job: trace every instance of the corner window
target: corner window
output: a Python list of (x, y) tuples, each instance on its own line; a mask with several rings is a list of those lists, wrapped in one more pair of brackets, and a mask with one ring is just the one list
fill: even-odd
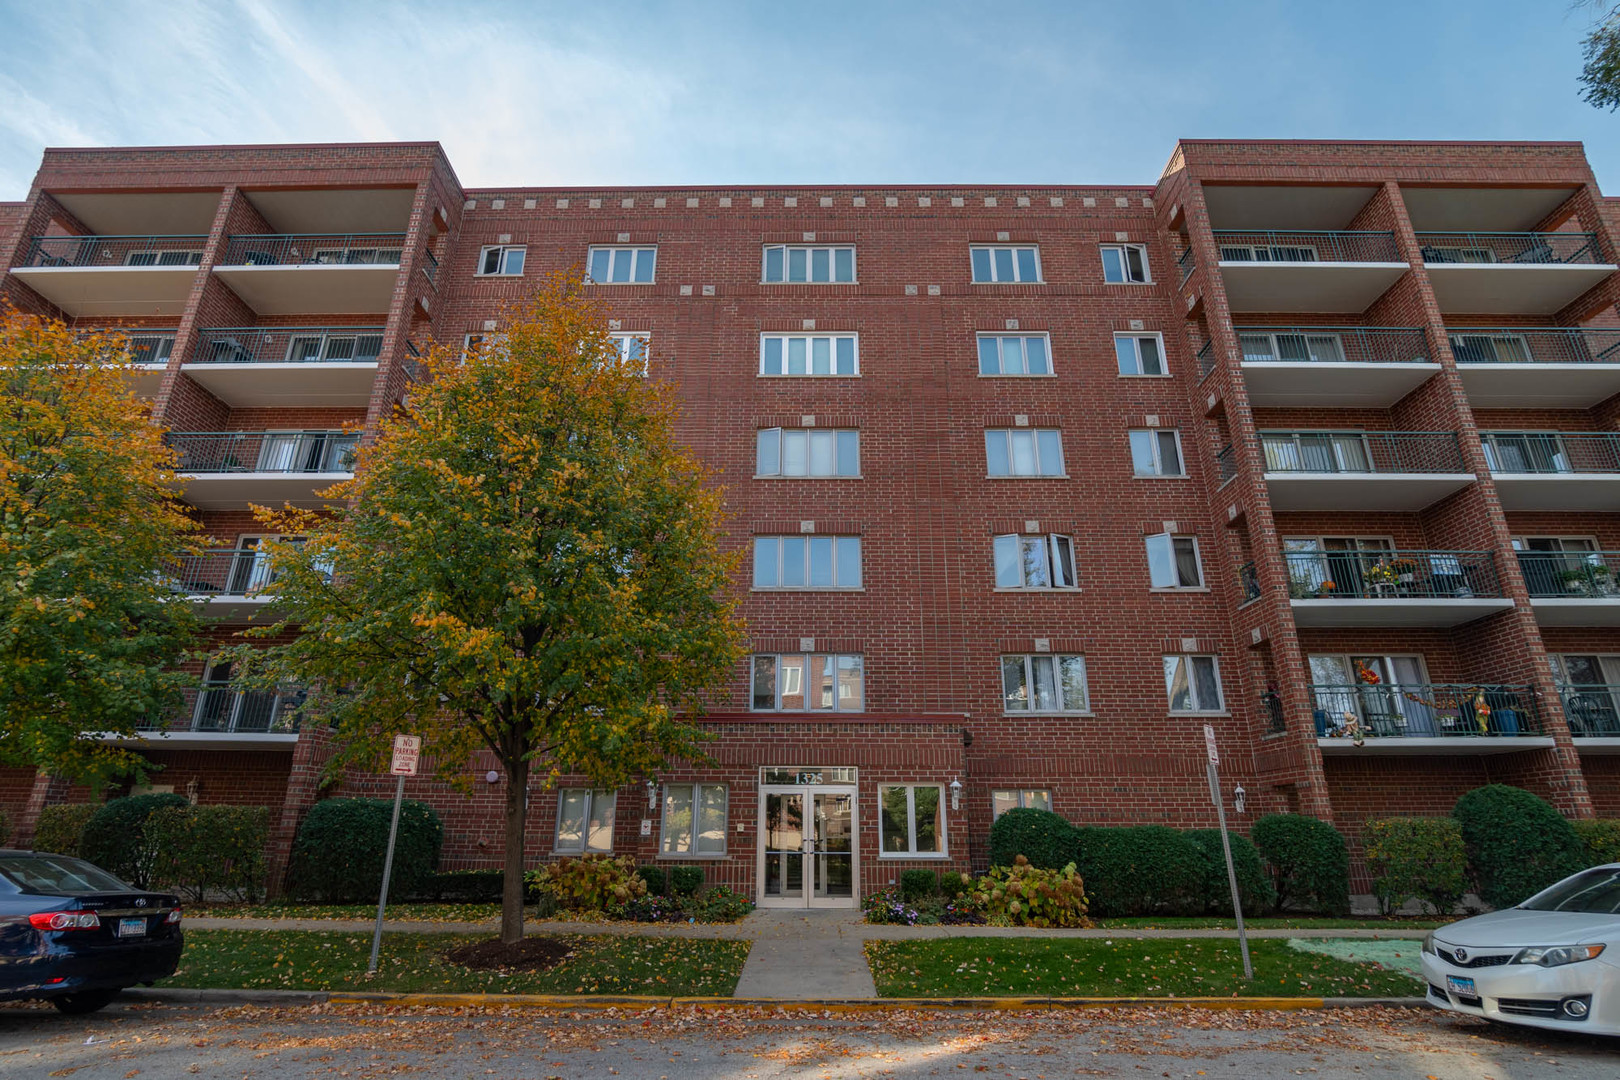
[(937, 856), (945, 853), (944, 837), (943, 788), (939, 785), (909, 785), (905, 786), (880, 786), (879, 792), (880, 855), (899, 856)]
[(1083, 656), (1032, 654), (1001, 657), (1004, 709), (1008, 713), (1080, 713), (1088, 710), (1088, 702), (1085, 661)]
[(1162, 338), (1158, 333), (1146, 334), (1115, 334), (1115, 345), (1119, 374), (1123, 376), (1138, 376), (1161, 377), (1168, 374), (1164, 360)]
[(1052, 807), (1050, 791), (1043, 789), (1015, 790), (998, 790), (992, 791), (992, 801), (993, 821), (1008, 810), (1020, 808), (1040, 810), (1050, 812)]
[(761, 536), (754, 539), (753, 587), (757, 589), (857, 589), (861, 587), (861, 542), (860, 537), (802, 536)]
[(769, 245), (764, 248), (762, 281), (768, 283), (853, 283), (855, 279), (855, 248), (850, 246)]
[(720, 855), (726, 853), (727, 789), (725, 785), (709, 784), (665, 784), (661, 828), (660, 853), (666, 855)]
[(864, 712), (864, 659), (858, 654), (755, 654), (752, 659), (752, 708), (756, 711), (823, 711)]
[(612, 851), (616, 795), (614, 791), (595, 791), (588, 789), (564, 789), (559, 792), (557, 828), (554, 845), (554, 851), (565, 853), (608, 852)]
[(1195, 537), (1155, 534), (1144, 538), (1150, 571), (1150, 586), (1157, 589), (1198, 588), (1203, 586), (1198, 548)]
[(760, 375), (765, 376), (854, 376), (859, 374), (858, 341), (855, 334), (823, 335), (784, 335), (766, 334), (761, 337)]
[(1049, 356), (1049, 341), (1047, 335), (1015, 335), (979, 334), (977, 339), (980, 376), (1044, 376), (1053, 374)]
[(526, 246), (505, 246), (486, 246), (481, 249), (477, 273), (478, 276), (522, 276), (526, 254)]
[(1077, 584), (1074, 560), (1072, 538), (1060, 534), (1030, 535), (1004, 534), (993, 538), (996, 588), (1026, 589), (1075, 588)]
[(591, 282), (597, 284), (619, 284), (624, 283), (641, 284), (654, 283), (656, 252), (656, 247), (602, 247), (591, 247), (588, 254), (588, 277)]
[(756, 476), (811, 477), (855, 477), (860, 475), (859, 448), (859, 434), (858, 430), (768, 428), (757, 431)]
[(650, 344), (650, 335), (646, 333), (623, 333), (615, 332), (610, 335), (622, 362), (631, 366), (644, 376), (647, 372), (647, 357)]
[(1032, 246), (985, 246), (971, 246), (972, 281), (976, 283), (1037, 283), (1041, 281), (1038, 247)]
[(1064, 469), (1060, 430), (1015, 428), (1016, 429), (985, 429), (985, 438), (987, 457), (987, 471), (990, 476), (1063, 476)]
[(1101, 245), (1101, 254), (1104, 270), (1105, 283), (1151, 283), (1148, 268), (1146, 245), (1130, 244)]
[(1178, 477), (1185, 476), (1179, 444), (1179, 432), (1174, 429), (1137, 429), (1129, 431), (1129, 439), (1134, 475), (1139, 476)]
[(1173, 713), (1200, 713), (1221, 712), (1223, 707), (1216, 656), (1179, 654), (1162, 656), (1169, 711)]

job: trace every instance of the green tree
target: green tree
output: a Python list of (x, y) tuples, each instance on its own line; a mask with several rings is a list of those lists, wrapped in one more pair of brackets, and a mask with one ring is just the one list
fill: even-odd
[(173, 456), (129, 387), (126, 343), (115, 335), (77, 333), (57, 324), (10, 312), (0, 316), (0, 763), (42, 769), (93, 784), (145, 768), (141, 756), (99, 735), (133, 736), (140, 725), (162, 720), (190, 679), (175, 669), (193, 643), (197, 625), (191, 605), (172, 588), (164, 569), (197, 540), (197, 528), (173, 497)]
[[(1583, 65), (1578, 81), (1584, 89), (1582, 95), (1584, 100), (1595, 107), (1613, 110), (1620, 108), (1620, 7), (1611, 6), (1604, 10), (1582, 41)], [(1585, 3), (1577, 6), (1600, 7), (1595, 3)]]
[(231, 650), (248, 680), (259, 685), (297, 681), (311, 686), (310, 708), (337, 728), (335, 765), (380, 765), (396, 732), (422, 735), (424, 754), (442, 778), (465, 786), (468, 755), (485, 747), (498, 758), (506, 777), (502, 939), (521, 938), (526, 798), (531, 774), (584, 773), (599, 788), (654, 774), (672, 758), (701, 760), (704, 734), (693, 720), (706, 693), (728, 680), (741, 656), (741, 629), (729, 576), (737, 560), (719, 555), (723, 500), (693, 459), (673, 439), (673, 399), (605, 332), (605, 314), (573, 279), (556, 278), (510, 315), (501, 339), (467, 354), (440, 347), (425, 358), (426, 378), (410, 395), (409, 410), (383, 422), (373, 444), (360, 450), (355, 478), (330, 490), (337, 507), (326, 516), (291, 510), (260, 515), (278, 534), (307, 536), (305, 544), (274, 546), (281, 624), (247, 632), (265, 638), (298, 628), (292, 641), (258, 652), (249, 644)]

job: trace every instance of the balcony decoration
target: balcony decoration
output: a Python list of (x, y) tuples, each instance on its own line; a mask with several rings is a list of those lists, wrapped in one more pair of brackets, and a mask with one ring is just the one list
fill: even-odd
[(1558, 577), (1567, 592), (1593, 597), (1613, 596), (1614, 589), (1609, 569), (1605, 566), (1588, 564), (1559, 571)]
[(1370, 686), (1375, 686), (1381, 684), (1381, 677), (1359, 660), (1355, 662), (1356, 675), (1359, 681)]
[(1367, 580), (1376, 585), (1393, 587), (1402, 584), (1409, 584), (1413, 581), (1418, 568), (1414, 560), (1403, 558), (1382, 560), (1367, 569), (1366, 574)]

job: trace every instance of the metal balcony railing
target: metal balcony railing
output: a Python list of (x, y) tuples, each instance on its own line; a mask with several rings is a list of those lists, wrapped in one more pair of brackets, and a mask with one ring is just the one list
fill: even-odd
[(1517, 556), (1520, 569), (1530, 596), (1536, 598), (1598, 599), (1620, 599), (1620, 552), (1556, 552), (1518, 551)]
[(246, 327), (242, 328), (213, 328), (200, 331), (190, 361), (196, 363), (376, 363), (382, 350), (383, 327)]
[(1620, 363), (1620, 329), (1532, 328), (1490, 328), (1459, 327), (1446, 329), (1453, 354), (1458, 364), (1502, 363), (1551, 364), (1580, 363)]
[(291, 234), (235, 235), (229, 237), (220, 266), (354, 265), (358, 266), (399, 265), (405, 237), (403, 233), (359, 233), (355, 234)]
[(268, 552), (254, 549), (220, 549), (179, 556), (164, 570), (177, 592), (196, 597), (240, 597), (253, 595), (273, 581), (274, 577)]
[(1238, 472), (1238, 465), (1235, 449), (1232, 445), (1228, 445), (1216, 454), (1217, 468), (1222, 485), (1234, 478)]
[(1465, 471), (1458, 435), (1451, 432), (1261, 432), (1259, 438), (1267, 472), (1336, 474), (1341, 473), (1459, 473)]
[(1564, 685), (1560, 690), (1565, 717), (1572, 737), (1620, 737), (1620, 685), (1582, 685)]
[(1180, 269), (1180, 284), (1184, 285), (1197, 266), (1193, 249), (1189, 247), (1177, 258), (1177, 264)]
[(1401, 262), (1393, 232), (1383, 231), (1215, 231), (1214, 236), (1223, 263)]
[(1431, 358), (1426, 335), (1421, 328), (1348, 326), (1344, 327), (1262, 327), (1240, 326), (1235, 328), (1246, 363), (1268, 362), (1285, 363), (1329, 362), (1362, 363), (1428, 362)]
[(431, 284), (436, 287), (436, 280), (439, 264), (437, 259), (431, 249), (424, 249), (424, 259), (422, 265), (423, 272)]
[(293, 734), (299, 730), (302, 694), (295, 691), (243, 691), (227, 683), (205, 683), (202, 687), (184, 689), (184, 705), (164, 718), (142, 726), (142, 730), (155, 731), (236, 734)]
[(1487, 461), (1493, 473), (1567, 474), (1572, 473), (1620, 473), (1620, 435), (1599, 433), (1527, 432), (1488, 431), (1481, 434)]
[(1542, 723), (1534, 688), (1527, 685), (1397, 684), (1385, 682), (1377, 684), (1333, 685), (1314, 684), (1310, 688), (1314, 703), (1313, 716), (1317, 737), (1411, 738), (1536, 736), (1542, 734)]
[(1196, 357), (1201, 379), (1206, 377), (1214, 371), (1218, 363), (1214, 347), (1213, 339), (1206, 342), (1197, 352)]
[(1286, 715), (1280, 695), (1274, 690), (1268, 690), (1260, 693), (1260, 700), (1262, 712), (1267, 721), (1267, 734), (1281, 734), (1287, 731)]
[[(97, 327), (82, 332), (101, 335), (118, 354), (109, 358), (113, 361), (141, 365), (165, 365), (171, 356), (176, 334), (174, 330), (150, 330), (138, 328)], [(127, 356), (121, 355), (127, 349)]]
[(1326, 551), (1284, 553), (1289, 574), (1290, 596), (1296, 599), (1348, 598), (1353, 599), (1494, 598), (1503, 596), (1491, 551)]
[(1425, 264), (1430, 266), (1449, 264), (1596, 264), (1603, 261), (1595, 234), (1578, 232), (1537, 233), (1533, 232), (1421, 232), (1416, 234)]
[(76, 236), (33, 236), (23, 266), (30, 267), (75, 267), (79, 268), (138, 267), (194, 267), (199, 265), (207, 237), (199, 235), (158, 235), (136, 236), (102, 235), (80, 235)]
[(1261, 598), (1261, 588), (1255, 562), (1251, 561), (1240, 566), (1239, 579), (1243, 591), (1245, 603)]
[(172, 432), (165, 435), (166, 442), (178, 452), (177, 472), (196, 474), (244, 473), (249, 472), (292, 474), (301, 473), (340, 473), (352, 471), (352, 458), (360, 438), (359, 433), (346, 431), (262, 432)]

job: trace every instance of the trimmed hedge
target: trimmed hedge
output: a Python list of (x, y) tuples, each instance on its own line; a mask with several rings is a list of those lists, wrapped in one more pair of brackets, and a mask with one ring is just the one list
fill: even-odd
[(5, 846), (10, 837), (11, 827), (9, 816), (3, 809), (0, 809), (0, 847)]
[[(333, 798), (316, 804), (301, 823), (293, 846), (290, 877), (293, 894), (330, 903), (374, 902), (379, 894), (393, 807), (392, 800)], [(405, 896), (417, 891), (425, 876), (436, 871), (444, 832), (439, 817), (426, 804), (408, 799), (402, 804), (390, 890), (392, 895)]]
[(990, 858), (992, 866), (1012, 866), (1019, 855), (1023, 855), (1031, 866), (1041, 869), (1061, 869), (1078, 857), (1076, 829), (1060, 816), (1050, 811), (1016, 808), (1005, 812), (994, 820), (989, 834)]
[(913, 903), (932, 896), (937, 892), (939, 880), (935, 871), (923, 868), (904, 869), (900, 874), (899, 887), (901, 898), (905, 903)]
[(1620, 819), (1578, 819), (1569, 822), (1585, 848), (1585, 857), (1589, 866), (1620, 861)]
[(956, 899), (971, 890), (973, 880), (971, 874), (955, 870), (942, 870), (939, 875), (937, 886), (938, 894), (948, 901)]
[[(1228, 832), (1234, 868), (1238, 883), (1240, 898), (1245, 914), (1269, 910), (1275, 905), (1275, 889), (1260, 853), (1248, 838), (1236, 833)], [(1218, 914), (1232, 915), (1231, 891), (1219, 829), (1188, 830), (1184, 835), (1199, 849), (1204, 861), (1204, 882), (1203, 891), (1205, 911)]]
[(1458, 801), (1451, 815), (1457, 820), (1480, 898), (1495, 908), (1511, 907), (1585, 866), (1585, 849), (1573, 826), (1546, 801), (1524, 789), (1496, 783), (1465, 793)]
[(270, 808), (221, 805), (187, 807), (165, 806), (153, 811), (145, 823), (146, 840), (154, 851), (149, 881), (153, 887), (171, 888), (193, 901), (202, 901), (211, 894), (253, 903), (263, 895)]
[(1366, 822), (1363, 840), (1368, 867), (1374, 877), (1373, 890), (1387, 915), (1414, 898), (1435, 914), (1448, 915), (1454, 911), (1467, 889), (1467, 864), (1462, 832), (1453, 818), (1409, 818), (1372, 819)]
[(705, 874), (703, 866), (678, 865), (670, 868), (669, 878), (670, 886), (670, 895), (681, 897), (694, 896), (703, 886)]
[(1199, 846), (1182, 832), (1160, 825), (1122, 828), (1084, 828), (1075, 830), (1078, 855), (1077, 866), (1086, 886), (1091, 913), (1110, 916), (1198, 913), (1205, 907), (1206, 860)]
[(1344, 915), (1349, 913), (1349, 858), (1343, 836), (1330, 824), (1308, 816), (1292, 814), (1271, 814), (1258, 819), (1251, 832), (1251, 840), (1271, 867), (1276, 893), (1276, 911), (1289, 907), (1332, 915)]
[(77, 857), (80, 852), (80, 841), (86, 824), (99, 808), (99, 804), (83, 803), (48, 806), (42, 809), (36, 823), (32, 844), (33, 850)]
[(157, 853), (147, 834), (148, 818), (160, 808), (190, 808), (187, 798), (177, 794), (148, 794), (114, 799), (97, 808), (86, 823), (80, 837), (80, 856), (139, 889), (149, 888)]
[[(402, 899), (431, 902), (458, 903), (499, 903), (502, 897), (503, 871), (496, 869), (465, 869), (461, 870), (435, 872), (424, 875), (411, 892), (402, 895)], [(398, 857), (396, 853), (396, 874), (398, 869)], [(394, 895), (392, 886), (389, 894)]]
[(662, 897), (668, 895), (668, 874), (664, 867), (656, 865), (642, 865), (637, 867), (636, 872), (647, 885), (647, 896)]

